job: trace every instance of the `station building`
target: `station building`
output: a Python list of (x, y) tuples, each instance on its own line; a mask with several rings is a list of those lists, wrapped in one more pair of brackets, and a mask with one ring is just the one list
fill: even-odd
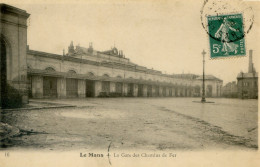
[[(164, 74), (160, 71), (146, 68), (146, 67), (137, 65), (126, 58), (122, 51), (114, 47), (109, 50), (101, 52), (94, 50), (91, 43), (88, 48), (77, 46), (75, 48), (72, 41), (68, 48), (68, 53), (61, 55), (41, 52), (28, 49), (27, 52), (27, 72), (30, 83), (29, 87), (30, 97), (35, 98), (45, 98), (54, 97), (58, 98), (73, 97), (111, 97), (118, 96), (141, 97), (187, 97), (200, 96), (202, 90), (201, 86), (202, 81), (202, 77), (197, 75), (191, 74), (172, 75)], [(222, 81), (216, 77), (208, 75), (205, 79), (206, 81), (206, 97), (216, 97), (220, 96)]]
[(253, 50), (250, 50), (249, 53), (249, 60), (248, 71), (247, 73), (241, 72), (238, 74), (237, 78), (238, 96), (240, 98), (245, 99), (243, 98), (253, 99), (257, 99), (258, 97), (258, 71), (257, 73), (254, 67), (253, 60)]
[[(160, 71), (144, 67), (131, 62), (122, 51), (114, 47), (106, 51), (95, 51), (91, 43), (87, 48), (79, 46), (74, 46), (72, 41), (67, 52), (60, 55), (33, 50), (31, 50), (27, 44), (27, 20), (29, 15), (26, 11), (4, 4), (0, 4), (1, 12), (0, 14), (1, 24), (0, 28), (1, 32), (1, 89), (1, 100), (8, 92), (3, 92), (8, 84), (15, 88), (22, 95), (24, 103), (28, 101), (28, 97), (33, 98), (68, 98), (73, 97), (77, 98), (94, 97), (110, 97), (119, 96), (142, 97), (194, 97), (202, 95), (202, 77), (194, 74), (173, 74), (175, 75), (164, 74)], [(222, 80), (208, 74), (205, 78), (206, 97), (219, 97), (221, 94)]]

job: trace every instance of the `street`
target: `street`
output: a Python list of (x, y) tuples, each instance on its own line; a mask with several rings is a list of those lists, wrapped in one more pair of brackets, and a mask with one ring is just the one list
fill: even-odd
[(236, 149), (251, 150), (257, 149), (258, 114), (257, 109), (257, 100), (226, 99), (222, 98), (209, 98), (208, 101), (213, 101), (216, 103), (195, 103), (192, 101), (200, 101), (200, 98), (91, 98), (87, 99), (37, 100), (40, 101), (63, 104), (74, 105), (78, 107), (47, 109), (12, 111), (5, 111), (2, 115), (2, 122), (7, 123), (12, 126), (16, 127), (20, 130), (20, 134), (13, 137), (4, 143), (5, 149), (16, 150), (55, 150), (65, 151), (72, 150), (82, 150), (105, 149), (111, 144), (111, 150), (148, 150), (152, 151), (161, 150), (204, 150), (227, 149), (232, 150)]

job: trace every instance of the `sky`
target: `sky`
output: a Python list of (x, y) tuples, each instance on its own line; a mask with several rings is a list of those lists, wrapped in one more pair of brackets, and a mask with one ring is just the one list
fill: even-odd
[[(143, 0), (139, 1), (131, 0), (94, 1), (90, 0), (83, 1), (79, 0), (75, 1), (59, 1), (53, 2), (48, 0), (40, 1), (31, 1), (25, 0), (21, 2), (11, 0), (7, 0), (3, 2), (22, 9), (31, 14), (28, 23), (28, 35), (27, 42), (31, 49), (51, 53), (62, 54), (64, 48), (67, 53), (67, 49), (71, 41), (83, 47), (88, 47), (91, 41), (95, 50), (103, 51), (109, 49), (115, 45), (119, 50), (123, 50), (126, 57), (136, 64), (159, 70), (168, 74), (176, 74), (185, 73), (202, 74), (202, 53), (203, 49), (207, 52), (206, 57), (206, 74), (211, 74), (223, 80), (224, 84), (231, 81), (235, 81), (239, 71), (247, 72), (248, 66), (248, 55), (244, 57), (212, 60), (209, 57), (209, 37), (201, 25), (200, 12), (204, 0), (181, 0), (161, 1)], [(254, 15), (255, 19), (253, 27), (246, 37), (246, 50), (253, 49), (253, 59), (255, 67), (258, 72), (259, 66), (259, 44), (259, 20), (260, 3), (249, 1), (249, 5), (253, 7)]]

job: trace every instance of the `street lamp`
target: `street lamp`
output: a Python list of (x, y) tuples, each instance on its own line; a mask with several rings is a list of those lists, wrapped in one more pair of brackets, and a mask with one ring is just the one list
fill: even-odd
[(203, 77), (202, 92), (202, 97), (201, 101), (202, 103), (206, 102), (205, 95), (205, 56), (206, 52), (203, 50), (202, 54), (203, 56)]

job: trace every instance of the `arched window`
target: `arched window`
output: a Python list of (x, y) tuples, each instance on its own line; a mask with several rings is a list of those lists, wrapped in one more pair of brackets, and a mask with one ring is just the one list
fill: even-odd
[(73, 70), (69, 70), (68, 73), (71, 74), (75, 74), (77, 73)]
[(87, 75), (91, 76), (95, 76), (94, 75), (92, 72), (88, 72)]
[(108, 74), (104, 74), (103, 77), (109, 77), (109, 75)]
[(49, 71), (55, 71), (55, 69), (51, 67), (48, 67), (44, 70)]

